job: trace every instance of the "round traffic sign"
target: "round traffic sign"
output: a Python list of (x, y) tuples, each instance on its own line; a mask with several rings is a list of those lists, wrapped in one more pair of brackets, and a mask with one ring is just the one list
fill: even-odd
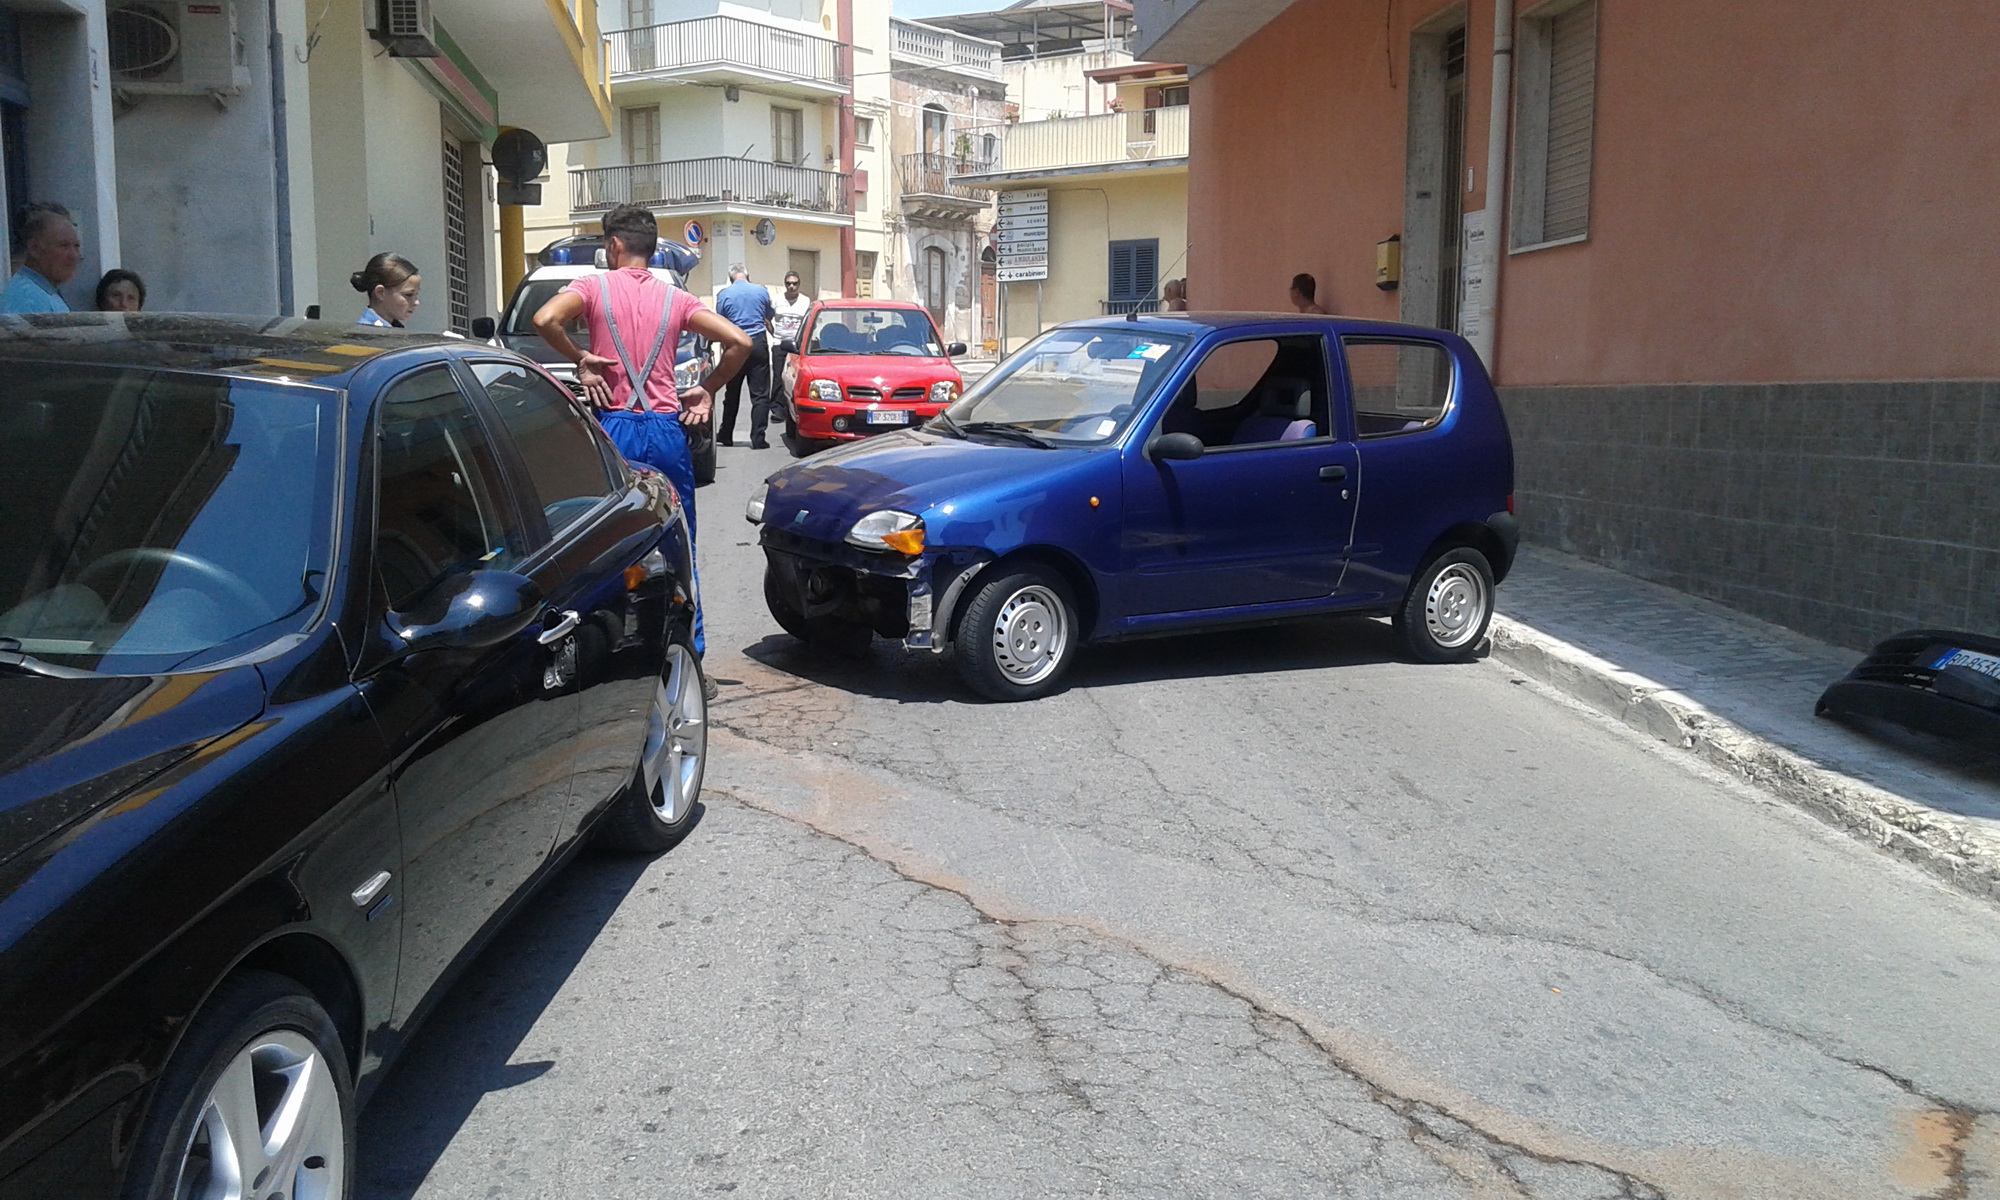
[(700, 222), (693, 220), (689, 220), (684, 229), (684, 241), (691, 246), (698, 246), (703, 240), (704, 232)]

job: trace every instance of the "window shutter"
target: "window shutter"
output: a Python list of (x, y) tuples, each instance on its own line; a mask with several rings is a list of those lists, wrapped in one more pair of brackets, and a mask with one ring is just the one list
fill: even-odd
[(1597, 3), (1589, 0), (1554, 17), (1549, 23), (1549, 86), (1542, 239), (1548, 242), (1587, 234), (1592, 163)]
[(1148, 109), (1158, 108), (1164, 106), (1165, 102), (1163, 89), (1158, 87), (1146, 87), (1143, 92), (1143, 106)]
[(1119, 242), (1111, 244), (1109, 300), (1120, 301), (1133, 298), (1133, 273), (1135, 254), (1135, 247), (1130, 243)]
[(1133, 275), (1134, 290), (1131, 299), (1143, 299), (1153, 292), (1157, 283), (1158, 265), (1158, 241), (1147, 241), (1135, 244)]

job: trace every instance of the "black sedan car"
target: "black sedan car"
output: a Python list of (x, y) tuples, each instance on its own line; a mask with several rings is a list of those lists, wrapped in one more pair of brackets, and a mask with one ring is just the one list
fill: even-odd
[(703, 684), (689, 637), (695, 589), (688, 524), (673, 488), (654, 473), (629, 467), (560, 385), (522, 358), (480, 343), (290, 320), (82, 315), (0, 320), (0, 1197), (342, 1197), (350, 1189), (356, 1109), (458, 966), (589, 835), (628, 851), (663, 851), (693, 823), (705, 755)]

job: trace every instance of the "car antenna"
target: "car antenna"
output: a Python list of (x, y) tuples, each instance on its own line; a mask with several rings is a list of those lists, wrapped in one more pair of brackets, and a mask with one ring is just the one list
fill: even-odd
[(1135, 303), (1133, 308), (1126, 314), (1128, 322), (1136, 323), (1141, 309), (1145, 304), (1158, 302), (1158, 292), (1163, 282), (1162, 275), (1167, 275), (1184, 260), (1191, 247), (1191, 243), (1184, 247), (1179, 257), (1162, 273), (1156, 272), (1156, 279), (1152, 289)]

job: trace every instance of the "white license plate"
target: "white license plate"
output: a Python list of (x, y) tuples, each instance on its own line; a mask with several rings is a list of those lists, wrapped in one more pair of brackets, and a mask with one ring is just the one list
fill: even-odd
[(1940, 670), (1952, 666), (1962, 666), (2000, 680), (2000, 657), (1993, 656), (1962, 649), (1951, 649), (1941, 656), (1931, 665), (1934, 670)]
[(907, 410), (899, 409), (877, 409), (867, 411), (867, 423), (871, 425), (905, 425), (909, 423), (910, 414)]

